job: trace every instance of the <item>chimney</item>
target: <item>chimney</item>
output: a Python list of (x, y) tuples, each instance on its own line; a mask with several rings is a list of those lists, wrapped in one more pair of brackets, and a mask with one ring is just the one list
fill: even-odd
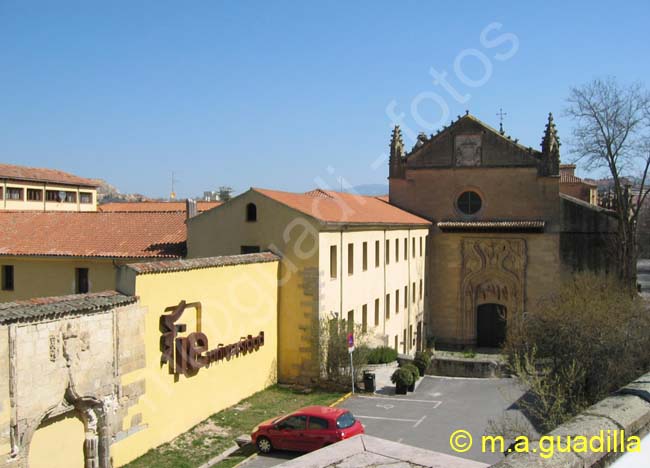
[(189, 198), (187, 199), (186, 200), (186, 219), (189, 219), (197, 215), (197, 202), (194, 200)]
[(560, 166), (560, 171), (562, 175), (569, 176), (575, 176), (575, 172), (576, 166), (575, 164), (563, 164), (561, 165)]

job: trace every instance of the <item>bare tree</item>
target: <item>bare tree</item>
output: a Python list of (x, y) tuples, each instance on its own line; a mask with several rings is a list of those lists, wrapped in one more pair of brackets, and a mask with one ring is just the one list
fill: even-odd
[(225, 202), (229, 201), (232, 197), (232, 193), (233, 189), (231, 187), (227, 186), (220, 186), (218, 189), (218, 197), (220, 201)]
[[(578, 87), (571, 88), (567, 102), (566, 115), (573, 118), (576, 124), (573, 131), (572, 152), (578, 156), (577, 160), (584, 160), (588, 169), (607, 168), (612, 176), (614, 195), (616, 202), (614, 207), (618, 220), (618, 232), (617, 259), (620, 279), (631, 288), (636, 288), (636, 265), (638, 252), (637, 237), (637, 221), (642, 204), (648, 193), (647, 175), (650, 164), (650, 96), (644, 86), (637, 84), (627, 86), (621, 85), (613, 78), (597, 79)], [(626, 176), (640, 174), (640, 189), (637, 196), (632, 197)]]

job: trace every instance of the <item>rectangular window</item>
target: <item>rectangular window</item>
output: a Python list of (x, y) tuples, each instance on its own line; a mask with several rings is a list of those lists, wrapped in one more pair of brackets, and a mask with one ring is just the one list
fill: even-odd
[(2, 290), (9, 291), (14, 291), (14, 265), (2, 265)]
[(354, 272), (354, 244), (349, 242), (348, 247), (348, 275), (352, 275)]
[(404, 287), (404, 309), (407, 309), (408, 305), (408, 285)]
[(400, 293), (398, 288), (396, 291), (395, 289), (395, 313), (396, 315), (400, 313), (399, 312)]
[(413, 338), (413, 326), (411, 325), (409, 325), (409, 344), (411, 347), (415, 344)]
[(7, 187), (6, 192), (6, 199), (9, 200), (23, 200), (24, 195), (23, 190), (22, 188), (11, 187)]
[(387, 266), (390, 262), (390, 245), (389, 240), (386, 240), (385, 245), (385, 262)]
[(412, 258), (415, 258), (416, 256), (416, 241), (414, 236), (412, 239)]
[(395, 239), (395, 261), (398, 262), (399, 260), (399, 239)]
[(362, 332), (367, 332), (367, 304), (364, 304), (362, 307)]
[(374, 304), (375, 304), (374, 309), (375, 307), (375, 318), (374, 320), (375, 326), (379, 326), (380, 301), (379, 298), (376, 298)]
[(414, 281), (412, 284), (412, 301), (415, 305), (416, 301), (416, 284)]
[(398, 335), (395, 335), (394, 338), (394, 348), (396, 352), (400, 351), (398, 349)]
[(347, 329), (348, 333), (353, 333), (354, 327), (354, 310), (350, 310), (347, 314)]
[(368, 265), (367, 267), (368, 261), (368, 244), (367, 242), (363, 242), (362, 247), (362, 254), (363, 258), (362, 259), (362, 263), (363, 271), (367, 271)]
[(390, 294), (386, 294), (385, 301), (385, 318), (387, 321), (390, 317)]
[(68, 203), (76, 203), (77, 197), (77, 196), (76, 192), (71, 192), (67, 191), (66, 190), (65, 195), (63, 202)]
[(426, 242), (427, 236), (424, 236), (423, 249), (423, 256), (426, 256)]
[(420, 237), (419, 240), (419, 251), (421, 257), (423, 252), (422, 245), (422, 237)]
[(336, 279), (337, 277), (338, 266), (337, 263), (337, 247), (338, 246), (334, 245), (330, 247), (330, 278), (332, 279)]
[(3, 199), (3, 189), (4, 188), (0, 187), (0, 199)]
[(404, 260), (408, 260), (408, 239), (406, 238), (404, 238)]
[(260, 247), (258, 246), (248, 246), (244, 245), (240, 247), (240, 250), (241, 254), (246, 254), (259, 253), (260, 251)]
[(376, 241), (375, 244), (375, 266), (377, 269), (380, 265), (380, 241)]
[(403, 348), (403, 353), (406, 354), (407, 352), (407, 340), (406, 329), (403, 329), (403, 340), (402, 344)]
[(57, 202), (59, 201), (59, 196), (57, 191), (51, 190), (46, 190), (46, 201)]
[(88, 272), (89, 272), (88, 268), (76, 268), (76, 294), (84, 294), (89, 292), (89, 283)]
[(419, 281), (419, 298), (422, 299), (423, 297), (423, 281), (421, 278)]
[(91, 204), (93, 199), (93, 196), (91, 192), (80, 192), (79, 197), (80, 195), (80, 203), (83, 204)]
[(27, 189), (27, 200), (32, 201), (42, 201), (43, 197), (43, 191), (39, 189)]

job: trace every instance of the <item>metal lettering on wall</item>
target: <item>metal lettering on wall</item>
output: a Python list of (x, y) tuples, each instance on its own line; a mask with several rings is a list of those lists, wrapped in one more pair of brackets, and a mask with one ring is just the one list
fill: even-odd
[[(162, 334), (160, 342), (161, 358), (161, 364), (168, 364), (170, 374), (195, 375), (201, 367), (208, 367), (212, 363), (224, 360), (229, 360), (242, 354), (244, 355), (257, 350), (264, 345), (264, 332), (260, 331), (257, 336), (250, 335), (240, 338), (238, 342), (225, 345), (220, 343), (215, 349), (209, 349), (208, 338), (201, 330), (201, 319), (202, 311), (200, 302), (188, 303), (181, 301), (178, 305), (165, 308), (167, 314), (160, 316), (160, 330)], [(196, 316), (196, 331), (184, 336), (178, 335), (187, 331), (187, 324), (176, 323), (187, 309), (194, 309)]]

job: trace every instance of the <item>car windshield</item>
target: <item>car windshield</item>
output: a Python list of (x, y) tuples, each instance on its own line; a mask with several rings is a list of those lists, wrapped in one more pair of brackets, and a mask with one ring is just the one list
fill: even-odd
[(356, 421), (353, 415), (349, 412), (345, 412), (340, 416), (339, 417), (336, 422), (337, 426), (337, 428), (342, 429), (348, 428), (352, 426)]

